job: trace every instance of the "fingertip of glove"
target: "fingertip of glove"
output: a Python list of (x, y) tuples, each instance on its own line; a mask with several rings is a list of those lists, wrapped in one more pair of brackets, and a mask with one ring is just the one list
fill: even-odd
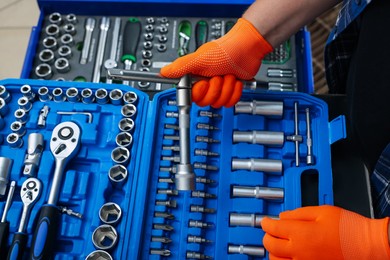
[(243, 83), (241, 81), (237, 81), (235, 85), (233, 93), (230, 99), (226, 104), (225, 107), (229, 108), (233, 106), (241, 99), (243, 88)]

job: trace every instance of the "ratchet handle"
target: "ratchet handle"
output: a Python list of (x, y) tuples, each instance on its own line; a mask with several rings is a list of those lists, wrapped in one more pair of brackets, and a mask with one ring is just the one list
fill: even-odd
[(14, 234), (14, 237), (12, 243), (8, 252), (8, 256), (7, 259), (10, 260), (22, 260), (24, 251), (25, 251), (26, 246), (28, 238), (28, 235), (25, 233), (18, 232)]
[(47, 205), (42, 206), (37, 226), (33, 238), (30, 253), (30, 259), (52, 259), (53, 252), (55, 247), (55, 243), (58, 229), (60, 224), (60, 212), (58, 208), (54, 205), (47, 204)]
[(134, 17), (130, 17), (132, 18), (129, 18), (125, 25), (124, 29), (123, 40), (123, 55), (121, 59), (122, 63), (126, 60), (131, 60), (132, 62), (136, 62), (137, 60), (136, 56), (136, 52), (139, 40), (141, 33), (141, 25), (140, 21), (136, 18)]
[(0, 222), (0, 255), (5, 255), (6, 249), (8, 243), (9, 227), (9, 222), (5, 221), (7, 222)]

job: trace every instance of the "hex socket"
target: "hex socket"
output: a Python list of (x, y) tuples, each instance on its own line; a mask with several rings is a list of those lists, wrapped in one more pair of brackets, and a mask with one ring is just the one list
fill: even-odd
[(60, 33), (60, 29), (58, 25), (54, 24), (50, 24), (45, 28), (45, 32), (48, 36), (57, 37), (58, 37)]
[(87, 260), (113, 260), (111, 255), (107, 252), (103, 250), (96, 250), (92, 252), (84, 259)]
[(69, 34), (65, 34), (61, 36), (60, 41), (62, 45), (73, 46), (74, 44), (73, 36), (72, 35), (68, 33)]
[(235, 113), (241, 113), (257, 115), (270, 116), (274, 116), (279, 117), (283, 116), (283, 102), (279, 101), (261, 101), (253, 100), (252, 102), (248, 102), (242, 101), (238, 102), (235, 106)]
[(102, 222), (106, 224), (113, 225), (117, 224), (119, 221), (121, 217), (122, 213), (122, 211), (119, 205), (113, 202), (109, 202), (107, 203), (106, 203), (100, 208), (99, 213), (99, 217)]
[(256, 214), (252, 214), (230, 213), (229, 218), (229, 225), (232, 226), (237, 226), (256, 227), (260, 227), (261, 229), (261, 222), (264, 217), (269, 217), (273, 219), (280, 219), (276, 216), (262, 215)]
[(95, 247), (95, 248), (103, 250), (108, 250), (113, 248), (116, 244), (118, 239), (118, 235), (116, 230), (113, 226), (105, 224), (101, 225), (95, 229), (92, 235), (92, 241)]
[(54, 88), (52, 92), (53, 100), (56, 102), (61, 102), (65, 100), (65, 97), (61, 88)]
[(127, 147), (127, 148), (131, 146), (133, 139), (132, 135), (128, 132), (120, 132), (116, 137), (116, 144), (121, 147)]
[(45, 49), (41, 51), (38, 56), (40, 61), (44, 63), (51, 64), (54, 62), (55, 56), (53, 51), (49, 49)]
[(123, 132), (131, 132), (134, 128), (135, 123), (134, 122), (131, 118), (124, 118), (120, 120), (118, 124), (119, 129)]
[(127, 169), (125, 166), (118, 164), (114, 165), (109, 169), (109, 171), (108, 176), (111, 183), (115, 188), (122, 188), (125, 183), (127, 179), (128, 173)]
[(47, 49), (56, 50), (58, 46), (56, 38), (55, 38), (51, 36), (44, 38), (42, 42), (45, 49)]
[(254, 171), (272, 173), (277, 174), (281, 174), (282, 172), (283, 165), (281, 160), (263, 159), (255, 159), (253, 158), (249, 159), (245, 159), (233, 158), (232, 161), (232, 170), (243, 170)]
[(70, 71), (70, 66), (69, 61), (65, 58), (61, 57), (56, 60), (54, 64), (55, 67), (59, 73), (68, 73), (66, 72)]
[(55, 13), (51, 13), (49, 16), (49, 22), (53, 24), (61, 24), (62, 22), (62, 17), (60, 13), (58, 12), (53, 12)]
[(43, 86), (38, 89), (38, 97), (41, 102), (45, 102), (51, 100), (52, 98), (49, 92), (49, 89), (47, 87)]
[(121, 113), (124, 117), (128, 117), (132, 118), (136, 113), (137, 109), (136, 108), (133, 104), (125, 104), (121, 109)]
[(66, 90), (66, 97), (69, 102), (73, 102), (74, 103), (78, 101), (79, 100), (79, 96), (78, 89), (74, 87), (72, 87)]
[(95, 98), (93, 94), (93, 93), (92, 89), (88, 88), (86, 88), (82, 90), (81, 93), (82, 102), (88, 104), (93, 103)]
[(228, 248), (228, 253), (231, 254), (242, 254), (251, 256), (264, 257), (265, 255), (265, 250), (263, 247), (259, 246), (238, 245), (229, 245)]
[(109, 96), (111, 103), (111, 104), (116, 105), (121, 105), (123, 101), (123, 92), (119, 89), (114, 89), (110, 91)]
[(132, 91), (127, 91), (129, 92), (124, 93), (123, 98), (124, 103), (127, 104), (135, 104), (137, 102), (138, 98), (137, 94), (136, 93)]
[(100, 89), (96, 90), (95, 94), (96, 102), (99, 104), (104, 104), (108, 103), (108, 94), (107, 90), (103, 88), (98, 88)]
[(114, 162), (118, 164), (124, 165), (125, 166), (128, 162), (130, 158), (130, 151), (125, 147), (117, 147), (112, 150), (111, 157)]
[(57, 51), (59, 56), (67, 59), (71, 58), (72, 54), (71, 48), (69, 46), (65, 45), (59, 47), (58, 51)]
[(74, 35), (76, 34), (76, 30), (75, 26), (71, 23), (69, 23), (63, 26), (64, 33), (65, 32), (67, 34)]
[(39, 78), (46, 79), (50, 79), (52, 77), (53, 73), (50, 65), (45, 63), (41, 64), (39, 64), (35, 69), (35, 75)]

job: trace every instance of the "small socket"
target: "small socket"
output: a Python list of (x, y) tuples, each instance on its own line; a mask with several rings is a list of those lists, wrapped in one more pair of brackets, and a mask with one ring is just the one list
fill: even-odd
[(168, 28), (166, 26), (162, 25), (161, 27), (160, 25), (159, 32), (162, 34), (167, 33), (168, 32)]
[(94, 97), (92, 89), (88, 88), (86, 88), (81, 91), (81, 98), (83, 103), (89, 104), (94, 102), (95, 97)]
[(153, 32), (154, 30), (154, 26), (151, 24), (147, 24), (145, 27), (145, 31), (148, 32)]
[(103, 88), (98, 88), (100, 89), (96, 90), (95, 94), (96, 102), (99, 104), (104, 104), (108, 103), (109, 99), (108, 98), (108, 94), (107, 90)]
[(35, 73), (38, 78), (46, 79), (50, 79), (52, 77), (53, 73), (50, 65), (45, 63), (41, 64), (39, 64), (35, 69)]
[(157, 46), (157, 50), (160, 52), (164, 52), (168, 49), (167, 48), (165, 44), (160, 44)]
[(112, 226), (111, 225), (103, 224), (95, 229), (92, 235), (92, 241), (96, 249), (107, 250), (111, 249), (115, 246), (117, 242), (118, 236), (116, 229)]
[(11, 96), (6, 87), (2, 85), (0, 85), (0, 98), (2, 98), (5, 102), (9, 102), (11, 100)]
[(137, 94), (136, 93), (132, 91), (129, 91), (124, 94), (123, 99), (125, 104), (135, 104), (137, 102), (138, 98)]
[(65, 97), (61, 88), (54, 88), (52, 93), (53, 99), (56, 102), (61, 102), (65, 100)]
[(74, 44), (73, 36), (70, 34), (65, 34), (63, 35), (62, 35), (60, 39), (60, 43), (63, 45), (73, 46)]
[(112, 150), (111, 157), (114, 162), (118, 164), (125, 165), (128, 163), (130, 156), (130, 151), (125, 147), (117, 147)]
[(166, 43), (168, 39), (166, 35), (159, 35), (158, 37), (158, 41), (161, 43)]
[(154, 37), (152, 33), (147, 33), (145, 34), (144, 35), (144, 39), (147, 41), (152, 41)]
[(3, 117), (8, 113), (9, 108), (4, 99), (0, 98), (0, 116)]
[(15, 148), (19, 148), (23, 145), (23, 141), (21, 137), (15, 133), (11, 133), (7, 136), (6, 140), (10, 147)]
[(44, 38), (42, 42), (45, 49), (47, 49), (56, 50), (58, 46), (56, 38), (55, 38), (51, 36)]
[(19, 108), (25, 110), (27, 112), (29, 112), (31, 110), (32, 106), (32, 104), (27, 97), (23, 96), (18, 99), (18, 102)]
[(53, 12), (55, 13), (51, 13), (49, 16), (49, 22), (53, 24), (61, 24), (62, 22), (62, 17), (60, 13), (58, 12)]
[(79, 96), (78, 89), (74, 87), (72, 87), (66, 90), (66, 97), (69, 102), (73, 102), (74, 103), (79, 101)]
[(113, 186), (117, 188), (121, 188), (127, 180), (128, 172), (125, 166), (118, 164), (116, 164), (110, 168), (108, 175), (109, 179)]
[(52, 98), (49, 92), (49, 89), (47, 87), (43, 86), (38, 89), (38, 96), (40, 101), (43, 102), (50, 101)]
[(153, 45), (151, 41), (145, 41), (143, 44), (144, 49), (147, 50), (151, 50), (153, 47)]
[(125, 132), (130, 132), (134, 129), (134, 125), (135, 125), (133, 120), (130, 118), (124, 118), (119, 121), (118, 126), (120, 130), (120, 131)]
[(21, 137), (22, 136), (26, 133), (26, 129), (22, 123), (18, 121), (15, 121), (11, 123), (10, 128), (12, 131), (13, 132)]
[(72, 52), (70, 47), (66, 45), (64, 45), (59, 47), (58, 51), (57, 51), (59, 56), (64, 58), (69, 59), (72, 57)]
[(122, 105), (123, 101), (123, 92), (119, 89), (114, 89), (110, 91), (109, 96), (111, 103), (111, 104), (116, 105)]
[(75, 35), (76, 33), (76, 29), (74, 25), (70, 23), (67, 24), (63, 26), (63, 30), (66, 34)]
[(150, 67), (152, 64), (151, 60), (149, 59), (143, 59), (141, 62), (142, 66), (146, 67)]
[(84, 259), (87, 260), (113, 260), (111, 255), (105, 251), (103, 250), (96, 250), (92, 252)]
[(19, 121), (20, 123), (24, 124), (26, 123), (28, 119), (28, 115), (25, 110), (18, 108), (20, 109), (15, 110), (14, 114), (15, 120)]
[(136, 113), (137, 111), (136, 107), (132, 104), (124, 104), (126, 105), (122, 106), (121, 113), (124, 117), (128, 117), (132, 118)]
[(23, 96), (27, 97), (29, 101), (33, 101), (35, 98), (35, 94), (32, 90), (31, 86), (26, 84), (21, 86), (20, 90), (23, 95)]
[(75, 14), (71, 13), (69, 15), (68, 13), (65, 17), (65, 19), (68, 23), (72, 24), (76, 24), (78, 22), (77, 17)]
[(122, 213), (122, 211), (119, 205), (115, 203), (111, 202), (107, 202), (109, 203), (106, 203), (100, 208), (99, 213), (99, 217), (101, 221), (105, 224), (114, 225), (118, 223), (121, 217)]
[(70, 66), (69, 62), (66, 58), (60, 57), (62, 58), (59, 58), (55, 61), (54, 65), (56, 69), (59, 73), (68, 73), (66, 72), (70, 71)]
[(51, 64), (53, 63), (55, 58), (54, 53), (52, 50), (48, 49), (45, 49), (41, 51), (38, 56), (40, 61), (44, 63)]
[(128, 132), (120, 132), (116, 137), (116, 143), (118, 146), (127, 147), (131, 146), (133, 140), (132, 135)]
[(45, 32), (47, 36), (51, 36), (56, 38), (58, 37), (60, 33), (60, 29), (58, 25), (54, 24), (52, 24), (48, 25), (45, 29)]
[(153, 55), (151, 51), (149, 50), (145, 50), (142, 52), (142, 56), (144, 59), (148, 59), (152, 58)]

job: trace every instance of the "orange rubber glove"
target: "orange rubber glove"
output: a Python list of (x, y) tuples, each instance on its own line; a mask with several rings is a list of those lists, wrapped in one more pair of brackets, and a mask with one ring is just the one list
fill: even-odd
[(330, 259), (334, 260), (341, 259), (362, 260), (367, 259), (371, 260), (378, 259), (390, 259), (390, 248), (388, 238), (388, 230), (389, 218), (379, 219), (370, 219), (349, 211), (333, 206), (314, 206), (312, 207), (305, 207), (290, 211), (282, 212), (279, 216), (281, 220), (273, 220), (269, 218), (264, 218), (261, 223), (262, 228), (266, 233), (263, 240), (264, 247), (268, 250), (271, 260), (280, 259), (292, 259), (296, 260), (307, 259), (313, 260)]
[(202, 106), (212, 105), (213, 107), (228, 106), (232, 106), (240, 99), (242, 91), (242, 85), (236, 78), (247, 80), (253, 79), (259, 69), (264, 56), (273, 50), (272, 46), (268, 43), (250, 22), (244, 18), (240, 18), (230, 31), (225, 35), (218, 39), (204, 44), (195, 52), (176, 59), (173, 63), (162, 68), (160, 74), (165, 77), (172, 78), (179, 78), (186, 74), (198, 75), (207, 77), (222, 76), (231, 74), (228, 79), (219, 77), (211, 80), (206, 80), (195, 83), (192, 93), (194, 102)]

